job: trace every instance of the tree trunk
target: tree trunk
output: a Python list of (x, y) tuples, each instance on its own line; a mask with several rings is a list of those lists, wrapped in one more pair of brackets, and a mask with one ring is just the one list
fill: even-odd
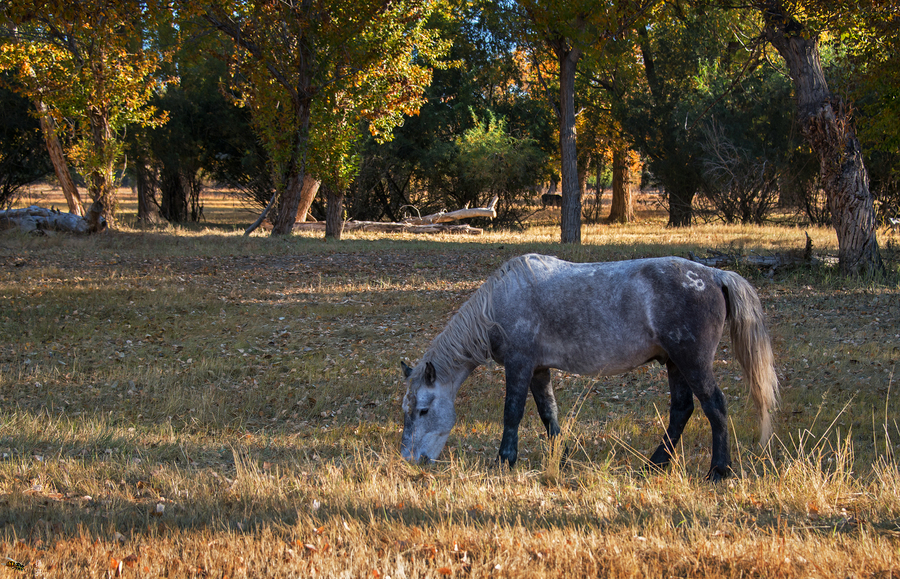
[(817, 37), (809, 33), (802, 24), (786, 13), (781, 2), (769, 2), (764, 9), (766, 37), (787, 63), (793, 83), (799, 123), (804, 136), (819, 159), (821, 184), (826, 194), (838, 240), (840, 269), (846, 275), (862, 275), (883, 274), (885, 270), (880, 255), (876, 235), (874, 200), (869, 188), (868, 174), (863, 161), (861, 149), (849, 111), (840, 98), (832, 94), (827, 84), (821, 62)]
[(695, 192), (694, 187), (684, 187), (686, 188), (671, 189), (667, 191), (669, 210), (669, 220), (667, 225), (670, 227), (690, 227), (692, 224), (692, 202)]
[(277, 198), (277, 192), (272, 197), (255, 222), (250, 225), (244, 232), (243, 236), (248, 236), (256, 229), (262, 224), (275, 202)]
[(177, 168), (168, 167), (164, 165), (161, 170), (159, 187), (160, 197), (160, 208), (163, 216), (168, 222), (179, 223), (187, 221), (188, 216), (187, 193), (188, 188), (183, 175)]
[(17, 227), (23, 232), (40, 234), (50, 231), (60, 231), (81, 234), (98, 232), (103, 230), (105, 223), (99, 216), (99, 208), (92, 207), (87, 216), (78, 216), (72, 213), (64, 213), (35, 206), (5, 211), (0, 211), (0, 230)]
[(633, 203), (633, 190), (630, 173), (630, 165), (628, 161), (628, 151), (618, 146), (613, 151), (612, 174), (612, 200), (610, 213), (607, 222), (612, 223), (628, 223), (634, 220)]
[(272, 220), (273, 224), (272, 235), (289, 235), (293, 230), (293, 226), (297, 219), (305, 178), (306, 150), (308, 145), (311, 99), (305, 98), (296, 105), (299, 119), (299, 130), (297, 136), (297, 146), (293, 147), (291, 166), (284, 191), (277, 202), (275, 215)]
[(162, 221), (160, 213), (154, 206), (153, 199), (154, 179), (144, 157), (140, 156), (134, 159), (134, 172), (135, 186), (138, 205), (137, 220), (141, 223), (158, 223)]
[(568, 48), (562, 40), (554, 48), (559, 60), (560, 70), (560, 139), (562, 199), (561, 216), (561, 243), (581, 244), (581, 192), (578, 171), (576, 139), (576, 124), (574, 99), (576, 68), (581, 55), (581, 50)]
[(34, 103), (39, 115), (40, 124), (49, 156), (58, 180), (65, 196), (70, 213), (80, 216), (84, 216), (83, 204), (78, 191), (71, 177), (65, 157), (55, 129), (55, 123), (50, 115), (44, 102), (37, 99)]
[(330, 187), (325, 187), (326, 205), (325, 238), (340, 241), (343, 229), (343, 192), (335, 190)]
[(309, 213), (309, 209), (320, 187), (321, 182), (307, 174), (304, 177), (297, 214), (297, 222), (305, 222)]
[(114, 194), (114, 170), (116, 158), (112, 130), (109, 124), (108, 112), (92, 106), (87, 113), (91, 129), (93, 150), (91, 155), (97, 157), (90, 164), (90, 171), (87, 177), (89, 191), (94, 202), (99, 204), (102, 209), (104, 218), (110, 228), (115, 228), (115, 214), (116, 204)]

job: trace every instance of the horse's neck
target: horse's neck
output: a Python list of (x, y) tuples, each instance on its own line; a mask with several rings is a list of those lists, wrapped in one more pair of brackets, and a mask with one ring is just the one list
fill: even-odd
[(462, 384), (478, 366), (478, 364), (472, 363), (465, 363), (458, 368), (453, 382), (454, 386), (454, 396), (458, 391)]
[(442, 369), (443, 377), (442, 382), (447, 385), (451, 392), (452, 398), (455, 399), (462, 384), (478, 366), (480, 364), (470, 361), (457, 361), (454, 365), (446, 366)]

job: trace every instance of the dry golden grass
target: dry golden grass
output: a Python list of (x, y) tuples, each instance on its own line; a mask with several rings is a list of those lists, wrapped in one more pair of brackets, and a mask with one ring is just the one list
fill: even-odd
[[(28, 577), (733, 577), (895, 577), (900, 575), (900, 477), (896, 363), (900, 355), (900, 289), (896, 281), (845, 281), (824, 265), (767, 272), (739, 269), (758, 288), (769, 318), (784, 393), (772, 453), (759, 452), (749, 400), (733, 358), (723, 349), (716, 370), (728, 398), (738, 476), (716, 487), (702, 481), (709, 462), (709, 426), (699, 413), (689, 424), (675, 465), (665, 474), (644, 475), (642, 458), (658, 444), (669, 403), (664, 371), (655, 365), (612, 379), (554, 374), (569, 457), (561, 464), (562, 447), (549, 447), (532, 404), (521, 427), (521, 462), (512, 472), (495, 467), (503, 400), (502, 367), (480, 368), (463, 387), (456, 407), (460, 418), (439, 464), (410, 466), (399, 458), (400, 358), (415, 361), (452, 313), (496, 266), (515, 255), (535, 250), (577, 260), (607, 260), (718, 249), (737, 253), (803, 250), (804, 231), (780, 227), (697, 226), (688, 230), (665, 229), (652, 213), (633, 226), (586, 226), (582, 247), (559, 247), (553, 225), (467, 238), (347, 234), (340, 244), (301, 234), (286, 240), (240, 234), (251, 217), (225, 196), (205, 199), (206, 224), (143, 231), (130, 228), (126, 198), (122, 230), (91, 237), (1, 235), (0, 244), (0, 554), (22, 563)], [(835, 253), (833, 231), (809, 229), (817, 253)]]

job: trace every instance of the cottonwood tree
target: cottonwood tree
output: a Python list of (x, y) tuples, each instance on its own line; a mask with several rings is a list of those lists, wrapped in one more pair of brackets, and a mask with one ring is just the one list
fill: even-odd
[[(288, 0), (280, 2), (216, 2), (202, 4), (201, 17), (233, 40), (236, 50), (232, 58), (233, 79), (243, 105), (250, 107), (257, 132), (267, 148), (278, 192), (269, 205), (274, 208), (272, 235), (290, 234), (297, 215), (307, 171), (318, 177), (342, 176), (353, 163), (350, 151), (363, 123), (375, 134), (387, 136), (393, 128), (402, 122), (404, 114), (415, 114), (422, 102), (422, 95), (431, 80), (431, 63), (448, 48), (425, 23), (444, 3), (431, 0), (368, 0), (350, 3), (340, 0)], [(313, 142), (326, 142), (325, 135), (343, 140), (329, 153), (313, 158), (310, 153)], [(326, 166), (313, 166), (319, 160)], [(344, 187), (336, 181), (331, 187)]]
[(23, 0), (6, 0), (2, 5), (6, 28), (17, 41), (4, 43), (0, 51), (0, 67), (17, 71), (22, 94), (45, 105), (57, 128), (69, 129), (67, 155), (85, 179), (91, 199), (102, 203), (108, 224), (115, 224), (115, 174), (122, 157), (122, 136), (127, 125), (134, 123), (150, 125), (165, 121), (147, 103), (167, 82), (156, 75), (163, 56), (144, 41), (144, 30), (154, 19), (168, 16), (152, 3), (140, 1), (68, 0), (49, 3)]
[(826, 194), (838, 240), (840, 270), (847, 275), (881, 275), (885, 270), (877, 244), (874, 200), (869, 188), (869, 179), (849, 103), (830, 90), (822, 64), (820, 52), (820, 33), (832, 26), (840, 29), (843, 15), (846, 11), (858, 9), (857, 3), (846, 7), (843, 2), (812, 1), (798, 4), (774, 0), (767, 0), (757, 4), (764, 17), (764, 35), (785, 61), (793, 84), (798, 120), (802, 133), (819, 159), (820, 169), (820, 183)]

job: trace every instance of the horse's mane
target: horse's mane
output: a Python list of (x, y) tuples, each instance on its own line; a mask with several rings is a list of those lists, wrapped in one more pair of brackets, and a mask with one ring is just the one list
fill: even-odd
[(503, 331), (494, 319), (493, 302), (494, 292), (499, 288), (514, 281), (523, 280), (535, 275), (533, 267), (536, 263), (545, 264), (545, 256), (530, 254), (510, 259), (493, 273), (457, 311), (440, 334), (434, 339), (423, 357), (423, 361), (431, 361), (438, 370), (454, 368), (464, 364), (481, 365), (487, 363), (491, 358), (490, 331), (495, 328)]

